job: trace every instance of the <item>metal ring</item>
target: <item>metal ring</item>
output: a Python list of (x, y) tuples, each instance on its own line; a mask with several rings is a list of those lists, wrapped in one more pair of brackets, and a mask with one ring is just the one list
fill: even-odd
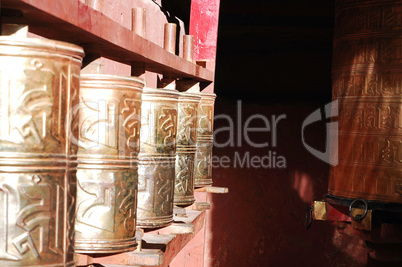
[[(364, 219), (367, 214), (368, 210), (368, 203), (363, 199), (354, 199), (349, 206), (349, 213), (351, 218), (355, 221), (360, 222)], [(365, 210), (363, 214), (362, 215), (358, 215), (354, 216), (352, 214), (352, 208), (355, 203), (359, 201), (363, 203), (365, 207)]]
[(305, 225), (306, 229), (309, 229), (311, 227), (313, 219), (313, 215), (312, 213), (314, 209), (313, 206), (308, 205), (306, 210)]

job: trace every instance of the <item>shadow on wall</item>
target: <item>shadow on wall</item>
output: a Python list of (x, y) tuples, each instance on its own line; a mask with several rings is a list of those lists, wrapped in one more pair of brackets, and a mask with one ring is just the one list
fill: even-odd
[[(321, 106), (311, 103), (263, 106), (243, 103), (242, 110), (243, 124), (251, 115), (260, 114), (270, 120), (283, 114), (287, 117), (277, 122), (276, 147), (272, 139), (273, 132), (249, 132), (249, 140), (259, 144), (268, 142), (269, 146), (262, 148), (256, 148), (248, 144), (243, 132), (241, 138), (242, 146), (224, 147), (214, 149), (214, 185), (228, 187), (229, 194), (211, 196), (211, 214), (208, 226), (207, 241), (211, 246), (204, 266), (362, 266), (367, 264), (367, 250), (358, 238), (339, 234), (329, 222), (314, 221), (309, 231), (304, 228), (306, 205), (312, 201), (321, 199), (327, 191), (329, 165), (316, 158), (305, 149), (301, 140), (301, 129), (304, 118)], [(325, 122), (313, 124), (304, 130), (308, 144), (322, 151), (325, 147)], [(217, 99), (215, 115), (226, 114), (235, 120), (238, 113), (236, 101), (228, 101), (222, 98)], [(230, 136), (228, 129), (219, 133), (214, 137), (219, 144), (226, 142)], [(262, 119), (254, 119), (248, 127), (266, 127)], [(226, 119), (215, 120), (215, 129), (229, 126)], [(286, 167), (277, 167), (280, 156), (286, 160)], [(227, 157), (220, 166), (215, 162)], [(234, 139), (238, 141), (238, 133), (236, 129)], [(266, 160), (258, 163), (258, 158)]]

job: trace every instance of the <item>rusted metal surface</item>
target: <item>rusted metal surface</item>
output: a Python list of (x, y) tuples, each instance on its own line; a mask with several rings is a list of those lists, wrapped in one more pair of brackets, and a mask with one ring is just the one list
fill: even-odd
[(77, 182), (77, 199), (76, 236), (75, 251), (82, 253), (104, 253), (129, 251), (134, 249), (136, 245), (135, 233), (136, 223), (136, 200), (138, 179), (137, 175), (139, 146), (139, 139), (141, 108), (141, 95), (144, 81), (138, 78), (96, 74), (90, 74), (81, 76), (80, 106), (77, 110), (80, 116), (79, 129), (79, 140)]
[(201, 97), (197, 94), (181, 92), (179, 97), (178, 112), (178, 118), (176, 155), (175, 178), (174, 203), (175, 205), (188, 206), (192, 204), (195, 200), (194, 195), (194, 166), (196, 150), (197, 130), (196, 128), (197, 124), (197, 119), (198, 109)]
[(76, 187), (77, 146), (70, 142), (70, 135), (76, 134), (76, 116), (70, 113), (70, 108), (78, 103), (80, 69), (84, 50), (77, 46), (56, 41), (25, 38), (12, 38), (1, 36), (0, 41), (0, 130), (0, 266), (73, 266), (74, 222), (74, 214)]
[(336, 6), (336, 13), (333, 68), (333, 99), (338, 100), (339, 112), (339, 130), (332, 133), (339, 136), (339, 164), (331, 169), (329, 184), (329, 193), (337, 197), (356, 198), (385, 202), (402, 203), (402, 108), (401, 104), (402, 64), (400, 33), (401, 28), (399, 19), (402, 14), (402, 1), (362, 1), (338, 0)]
[(139, 177), (137, 220), (137, 225), (143, 227), (163, 227), (173, 222), (173, 207), (174, 187), (175, 171), (176, 141), (179, 92), (172, 90), (145, 88), (142, 97), (141, 145), (140, 149), (138, 173)]
[(195, 178), (195, 187), (200, 187), (212, 184), (212, 167), (211, 160), (212, 156), (213, 140), (214, 103), (215, 101), (216, 95), (212, 93), (200, 93), (201, 99), (198, 110), (197, 135), (197, 149), (195, 161), (195, 168), (194, 172)]

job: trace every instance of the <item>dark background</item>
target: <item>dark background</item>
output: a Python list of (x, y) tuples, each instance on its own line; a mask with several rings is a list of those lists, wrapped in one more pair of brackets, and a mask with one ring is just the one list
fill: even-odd
[[(207, 223), (205, 266), (349, 266), (402, 266), (394, 263), (378, 262), (368, 257), (368, 249), (360, 238), (339, 233), (334, 223), (323, 221), (314, 221), (310, 230), (306, 230), (304, 224), (307, 205), (314, 200), (321, 200), (327, 192), (329, 165), (316, 158), (307, 151), (302, 142), (302, 125), (307, 116), (331, 101), (331, 71), (335, 0), (233, 0), (229, 1), (221, 0), (220, 5), (215, 88), (216, 95), (215, 117), (224, 114), (232, 118), (237, 129), (237, 103), (241, 100), (242, 108), (241, 113), (243, 124), (249, 116), (260, 114), (271, 120), (272, 116), (286, 115), (286, 119), (279, 122), (277, 147), (255, 148), (247, 144), (241, 135), (243, 145), (223, 148), (214, 147), (214, 156), (231, 158), (230, 168), (217, 167), (213, 169), (214, 186), (229, 187), (229, 194), (210, 194), (211, 209)], [(263, 157), (271, 152), (286, 158), (286, 168), (241, 168), (232, 166), (236, 155), (242, 157), (247, 153), (251, 156)], [(324, 152), (326, 140), (326, 120), (312, 124), (305, 129), (306, 143)], [(189, 0), (163, 0), (163, 5), (168, 8), (175, 8), (175, 14), (188, 24)], [(271, 134), (266, 132), (250, 133), (251, 141), (258, 143), (271, 142)], [(228, 131), (221, 131), (213, 137), (217, 143), (225, 143), (231, 137)], [(215, 130), (229, 126), (229, 121), (218, 118), (215, 122)], [(264, 127), (262, 120), (255, 120), (249, 127)], [(238, 140), (238, 131), (234, 132), (234, 139)]]
[[(233, 160), (236, 154), (243, 155), (248, 151), (251, 155), (264, 156), (270, 151), (286, 157), (287, 169), (267, 168), (217, 168), (213, 169), (214, 185), (228, 187), (230, 194), (211, 196), (212, 208), (211, 212), (212, 244), (206, 266), (361, 266), (375, 263), (367, 258), (367, 251), (358, 238), (340, 235), (331, 223), (315, 221), (309, 231), (304, 228), (306, 205), (313, 200), (320, 200), (327, 191), (328, 165), (311, 155), (304, 147), (301, 140), (301, 126), (305, 118), (312, 112), (331, 101), (331, 70), (334, 15), (334, 1), (311, 0), (303, 1), (289, 0), (281, 1), (236, 0), (221, 2), (219, 26), (215, 91), (217, 95), (215, 115), (226, 114), (235, 119), (237, 115), (236, 102), (242, 100), (243, 123), (250, 115), (261, 114), (270, 119), (272, 115), (286, 114), (287, 118), (278, 124), (278, 147), (254, 148), (244, 143), (241, 147), (214, 148), (214, 156), (227, 156)], [(307, 142), (315, 148), (324, 150), (326, 139), (325, 122), (313, 124), (306, 129)], [(270, 142), (270, 133), (255, 133), (250, 135), (254, 142)], [(229, 136), (228, 132), (216, 134), (215, 138), (218, 143), (225, 142)], [(221, 119), (215, 121), (215, 129), (228, 126), (228, 121)], [(254, 127), (262, 126), (261, 121), (254, 121)]]

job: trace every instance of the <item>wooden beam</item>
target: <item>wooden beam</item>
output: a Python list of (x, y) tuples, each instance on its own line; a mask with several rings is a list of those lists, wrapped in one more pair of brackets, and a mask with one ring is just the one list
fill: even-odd
[(28, 24), (31, 32), (49, 38), (77, 44), (86, 47), (91, 47), (91, 53), (98, 53), (103, 57), (130, 65), (133, 62), (144, 62), (146, 70), (166, 75), (177, 78), (191, 78), (199, 81), (212, 82), (214, 78), (213, 71), (208, 70), (166, 51), (161, 47), (134, 33), (108, 17), (84, 4), (77, 0), (60, 0), (56, 1), (44, 0), (2, 0), (1, 7), (20, 10), (23, 14), (23, 18), (7, 18), (12, 19), (16, 22), (20, 20)]

